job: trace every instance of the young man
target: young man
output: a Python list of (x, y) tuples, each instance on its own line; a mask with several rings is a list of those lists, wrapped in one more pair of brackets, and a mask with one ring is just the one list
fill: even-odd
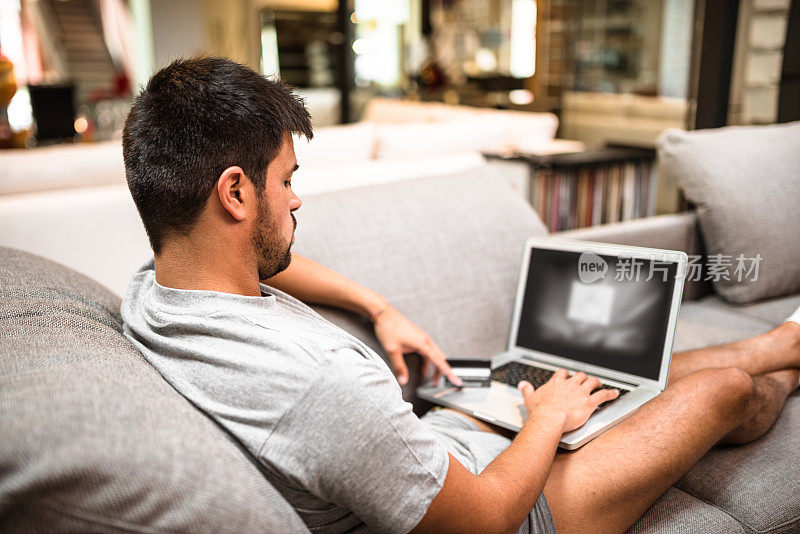
[(761, 436), (775, 421), (787, 396), (797, 386), (800, 363), (800, 324), (791, 321), (758, 338), (728, 346), (675, 355), (668, 389), (629, 419), (572, 454), (555, 454), (561, 433), (581, 426), (599, 404), (616, 396), (616, 391), (598, 390), (599, 382), (580, 373), (570, 377), (563, 369), (536, 391), (527, 382), (520, 385), (530, 417), (512, 443), (486, 425), (454, 411), (442, 410), (417, 418), (402, 400), (396, 379), (378, 355), (295, 299), (333, 305), (369, 316), (401, 382), (407, 377), (401, 354), (416, 349), (442, 373), (451, 374), (442, 353), (428, 337), (375, 293), (311, 261), (290, 253), (300, 201), (291, 190), (292, 173), (297, 169), (291, 132), (312, 136), (307, 111), (286, 87), (225, 59), (180, 60), (155, 74), (132, 108), (124, 129), (123, 146), (128, 182), (154, 250), (154, 260), (135, 274), (122, 307), (125, 334), (176, 389), (240, 440), (265, 468), (266, 475), (312, 529), (338, 532), (354, 530), (448, 532), (538, 531), (542, 532), (618, 532), (626, 529), (715, 443), (745, 443)]

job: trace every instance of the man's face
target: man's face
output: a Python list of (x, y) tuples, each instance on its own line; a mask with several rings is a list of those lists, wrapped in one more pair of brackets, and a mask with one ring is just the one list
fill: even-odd
[(271, 162), (267, 170), (266, 183), (259, 199), (258, 216), (253, 226), (252, 241), (258, 260), (258, 274), (260, 280), (267, 279), (284, 270), (289, 266), (291, 259), (290, 248), (294, 241), (294, 231), (296, 227), (296, 220), (292, 212), (298, 209), (301, 204), (300, 199), (292, 192), (291, 185), (292, 174), (297, 167), (292, 138), (289, 133), (285, 133), (282, 146), (277, 157)]

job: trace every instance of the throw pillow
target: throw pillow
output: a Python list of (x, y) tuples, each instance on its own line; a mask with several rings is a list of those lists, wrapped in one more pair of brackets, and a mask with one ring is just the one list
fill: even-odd
[(659, 138), (658, 147), (661, 172), (677, 181), (689, 201), (695, 204), (708, 255), (706, 263), (709, 269), (705, 277), (711, 280), (718, 294), (731, 302), (744, 303), (770, 297), (797, 293), (800, 288), (800, 203), (800, 122), (779, 125), (723, 128), (690, 132), (669, 129)]

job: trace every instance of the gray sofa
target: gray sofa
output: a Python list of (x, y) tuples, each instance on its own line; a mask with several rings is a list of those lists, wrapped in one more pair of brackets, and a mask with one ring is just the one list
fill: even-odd
[[(265, 481), (257, 464), (225, 433), (168, 386), (120, 334), (119, 299), (97, 283), (60, 265), (11, 249), (0, 249), (0, 532), (302, 532), (306, 530), (292, 509)], [(522, 244), (527, 236), (547, 232), (535, 212), (502, 180), (485, 168), (453, 176), (406, 181), (308, 197), (299, 213), (295, 251), (311, 257), (380, 292), (429, 333), (451, 356), (492, 355), (505, 347)], [(796, 460), (800, 444), (800, 399), (794, 394), (774, 428), (758, 442), (739, 448), (716, 448), (656, 502), (631, 531), (636, 533), (735, 532), (800, 532), (800, 466)], [(726, 304), (701, 284), (690, 284), (679, 324), (675, 347), (683, 349), (743, 338), (769, 330), (800, 304), (798, 296), (738, 307)], [(568, 233), (575, 238), (671, 248), (694, 253), (703, 250), (695, 214), (685, 213)], [(366, 319), (321, 307), (321, 313), (378, 349)], [(404, 390), (418, 412), (426, 406), (412, 396), (418, 374)]]

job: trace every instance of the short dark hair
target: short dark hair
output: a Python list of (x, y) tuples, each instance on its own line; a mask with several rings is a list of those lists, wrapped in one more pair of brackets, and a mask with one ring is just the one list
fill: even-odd
[(280, 81), (271, 80), (232, 60), (216, 57), (195, 57), (175, 61), (152, 76), (146, 87), (135, 100), (126, 120), (123, 133), (123, 154), (128, 185), (155, 253), (160, 253), (164, 236), (173, 233), (187, 233), (200, 215), (221, 173), (230, 166), (240, 166), (259, 192), (263, 191), (268, 166), (281, 149), (284, 132), (303, 134), (309, 140), (313, 136), (310, 117), (302, 100)]

